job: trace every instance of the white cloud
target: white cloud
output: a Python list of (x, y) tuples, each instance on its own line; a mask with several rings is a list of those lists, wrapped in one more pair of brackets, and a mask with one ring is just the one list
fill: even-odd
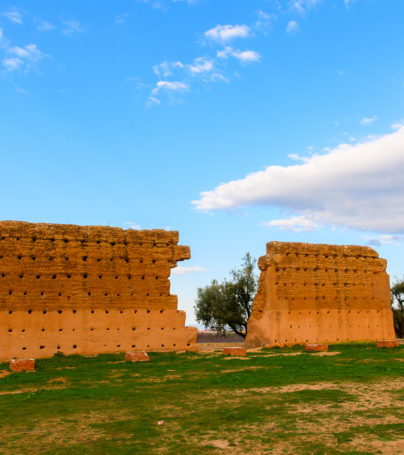
[(188, 67), (192, 75), (193, 74), (198, 74), (212, 71), (214, 67), (213, 61), (211, 59), (203, 57), (199, 57), (199, 58), (194, 59), (193, 64)]
[(205, 37), (213, 41), (220, 42), (225, 43), (223, 42), (228, 42), (236, 38), (247, 38), (250, 34), (250, 28), (246, 25), (219, 25), (209, 30), (204, 33)]
[(307, 162), (311, 159), (310, 158), (309, 156), (301, 156), (297, 154), (293, 153), (292, 154), (288, 154), (288, 157), (292, 159), (298, 161)]
[(246, 63), (255, 62), (260, 61), (261, 57), (259, 53), (255, 51), (249, 50), (244, 51), (236, 50), (232, 55), (241, 62)]
[(360, 123), (364, 125), (369, 125), (373, 123), (377, 120), (378, 117), (376, 116), (372, 116), (374, 117), (365, 117), (360, 120)]
[(404, 121), (399, 122), (401, 123), (395, 123), (391, 125), (391, 127), (393, 130), (397, 130), (401, 128), (403, 125), (404, 127)]
[(160, 90), (165, 90), (171, 92), (184, 92), (189, 91), (189, 86), (185, 83), (178, 81), (158, 81), (155, 88), (152, 90), (152, 94), (154, 95), (158, 94)]
[(266, 226), (272, 227), (276, 227), (282, 230), (294, 231), (295, 232), (307, 231), (311, 231), (315, 229), (320, 229), (318, 228), (322, 227), (313, 220), (306, 216), (302, 215), (303, 216), (295, 216), (288, 219), (282, 219), (272, 220), (268, 222), (262, 223)]
[(153, 66), (153, 71), (157, 76), (166, 78), (167, 77), (173, 74), (174, 70), (184, 68), (184, 64), (180, 61), (172, 62), (165, 61), (160, 64)]
[(228, 46), (222, 50), (217, 52), (217, 58), (225, 59), (231, 56), (239, 60), (240, 62), (245, 63), (256, 62), (261, 60), (261, 56), (258, 52), (250, 50), (241, 51), (238, 49), (234, 50), (232, 47)]
[(377, 237), (363, 236), (363, 238), (367, 240), (368, 245), (374, 246), (389, 245), (394, 244), (400, 242), (404, 240), (404, 236), (392, 235), (381, 235)]
[(198, 4), (199, 2), (199, 0), (173, 0), (174, 3), (179, 2), (185, 1), (186, 3), (191, 4)]
[(278, 17), (274, 14), (267, 13), (261, 10), (259, 11), (258, 12), (258, 18), (254, 25), (254, 28), (264, 34), (267, 34), (271, 28), (272, 22), (274, 22), (277, 18)]
[(289, 21), (287, 26), (286, 28), (286, 32), (289, 33), (297, 33), (300, 29), (300, 28), (297, 22), (292, 20), (293, 21)]
[(23, 62), (21, 59), (17, 58), (11, 58), (7, 57), (2, 60), (2, 64), (3, 66), (6, 70), (11, 72), (16, 70), (23, 66)]
[(37, 30), (42, 31), (51, 31), (55, 29), (56, 27), (55, 25), (47, 21), (43, 20), (44, 21), (40, 21), (40, 22), (37, 26)]
[(289, 4), (290, 4), (290, 9), (294, 12), (296, 12), (300, 14), (304, 14), (307, 11), (313, 8), (319, 3), (323, 0), (291, 0)]
[(128, 13), (125, 13), (115, 16), (115, 24), (119, 25), (125, 23), (129, 16), (129, 14)]
[(288, 166), (269, 166), (265, 170), (249, 174), (244, 178), (221, 184), (212, 190), (201, 193), (201, 199), (192, 202), (198, 210), (220, 210), (233, 209), (244, 206), (259, 205), (275, 206), (292, 211), (298, 215), (303, 215), (321, 224), (338, 225), (360, 230), (367, 230), (385, 233), (397, 233), (404, 232), (404, 126), (397, 131), (358, 144), (343, 144), (325, 154), (310, 157), (306, 163)]
[(124, 222), (124, 227), (125, 225), (127, 229), (132, 229), (137, 230), (141, 229), (141, 226), (136, 224), (135, 222), (131, 221), (126, 221), (128, 222)]
[(64, 27), (62, 31), (62, 34), (66, 36), (71, 36), (75, 34), (80, 34), (85, 32), (85, 27), (79, 22), (75, 20), (71, 20), (69, 21), (63, 21)]
[(201, 267), (197, 266), (188, 266), (190, 267), (182, 266), (178, 266), (172, 270), (172, 274), (179, 275), (195, 272), (205, 271), (205, 269)]
[(146, 103), (147, 107), (151, 107), (155, 105), (160, 105), (161, 103), (161, 101), (159, 99), (152, 96), (149, 96), (147, 99)]
[(46, 55), (41, 52), (35, 44), (29, 44), (24, 47), (20, 47), (16, 46), (8, 48), (7, 52), (10, 56), (3, 59), (2, 64), (5, 69), (10, 72), (15, 71), (19, 69), (23, 69), (27, 70), (32, 68), (39, 61), (46, 56)]
[(2, 13), (2, 16), (5, 17), (14, 24), (21, 24), (23, 23), (21, 14), (15, 11), (10, 11)]

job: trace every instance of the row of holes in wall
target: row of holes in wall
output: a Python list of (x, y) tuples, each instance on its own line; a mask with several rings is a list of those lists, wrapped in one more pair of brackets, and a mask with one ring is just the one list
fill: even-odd
[[(61, 279), (59, 278), (67, 279), (76, 278), (78, 277), (85, 280), (89, 278), (99, 279), (108, 278), (112, 278), (112, 276), (103, 274), (97, 274), (91, 275), (87, 273), (79, 274), (64, 273), (54, 274), (56, 273), (48, 274), (40, 274), (36, 273), (30, 274), (19, 273), (15, 274), (3, 272), (1, 272), (0, 275), (1, 278), (17, 278), (21, 279), (25, 278), (32, 279)], [(151, 275), (136, 275), (128, 274), (126, 275), (113, 275), (114, 279), (118, 280), (119, 278), (126, 279), (130, 280), (134, 278), (135, 279), (145, 280), (147, 278), (151, 278), (157, 280), (161, 277), (157, 276)]]
[[(319, 258), (320, 256), (326, 258), (341, 259), (342, 257), (345, 261), (348, 258), (352, 259), (363, 260), (372, 260), (379, 259), (379, 258), (374, 256), (358, 255), (354, 255), (330, 253), (321, 254), (319, 253), (294, 253), (288, 252), (282, 254), (287, 257), (293, 256), (296, 257), (314, 257)], [(273, 253), (271, 252), (268, 254), (270, 255)]]
[[(312, 327), (311, 325), (307, 326), (294, 325), (290, 324), (290, 328), (299, 329), (307, 329), (307, 328), (311, 329)], [(339, 326), (336, 328), (343, 329), (347, 327), (352, 328), (352, 327), (357, 328), (361, 328), (361, 325), (356, 325), (352, 326), (352, 324), (347, 325), (349, 326)], [(379, 328), (379, 325), (377, 324), (372, 328)], [(367, 325), (368, 330), (369, 329), (373, 326), (370, 325)], [(366, 324), (364, 325), (362, 325), (362, 328), (366, 328)], [(326, 327), (323, 325), (320, 327), (323, 329)], [(314, 328), (317, 329), (319, 329), (318, 328), (317, 324)], [(329, 324), (329, 328), (331, 328), (334, 326), (330, 325)]]
[[(93, 327), (88, 328), (90, 329), (80, 329), (80, 333), (82, 331), (86, 332), (88, 330), (92, 332), (97, 330), (104, 331), (120, 331), (120, 328), (112, 329), (108, 328), (102, 329), (97, 329)], [(18, 332), (24, 333), (28, 333), (29, 331), (25, 329), (19, 329), (17, 330), (10, 328), (6, 331), (11, 334), (14, 333), (20, 333)], [(59, 328), (56, 332), (63, 332), (68, 330), (64, 330), (63, 328)], [(45, 333), (47, 332), (45, 328), (41, 328), (41, 333)], [(75, 328), (72, 328), (71, 331), (74, 332), (79, 331)], [(132, 327), (132, 331), (136, 331), (136, 327)], [(152, 329), (148, 326), (146, 330), (150, 331)], [(163, 327), (160, 329), (162, 331), (166, 329)], [(33, 330), (34, 333), (38, 332), (38, 330)], [(49, 331), (53, 334), (55, 332), (53, 331)], [(176, 330), (175, 326), (172, 330)], [(157, 328), (153, 328), (154, 330), (158, 330)]]
[(9, 240), (19, 241), (21, 240), (25, 241), (26, 240), (33, 242), (45, 242), (66, 244), (71, 243), (78, 243), (82, 245), (92, 244), (90, 243), (101, 245), (99, 244), (113, 246), (118, 245), (122, 245), (155, 246), (165, 246), (167, 247), (175, 245), (174, 243), (170, 242), (158, 242), (154, 240), (148, 241), (132, 241), (128, 242), (127, 240), (119, 241), (92, 240), (85, 239), (77, 240), (73, 240), (66, 238), (57, 238), (53, 237), (49, 238), (44, 238), (33, 236), (29, 238), (23, 237), (18, 236), (14, 237), (2, 235), (0, 237), (0, 241)]
[[(313, 268), (307, 267), (276, 267), (275, 270), (277, 272), (285, 272), (290, 273), (291, 271), (302, 272), (319, 272), (317, 271), (328, 273), (328, 272), (343, 273), (370, 273), (372, 272), (366, 269), (362, 270), (345, 268), (346, 269), (330, 268), (321, 268), (317, 266)], [(378, 273), (378, 271), (373, 271), (374, 274)]]
[[(278, 293), (276, 297), (281, 298), (286, 300), (295, 301), (295, 300), (299, 301), (304, 300), (302, 301), (311, 300), (328, 300), (332, 299), (332, 296), (323, 296), (315, 295), (307, 297), (307, 296), (292, 297), (283, 295)], [(360, 301), (372, 302), (374, 301), (373, 297), (361, 296), (340, 296), (336, 295), (338, 296), (334, 296), (334, 300), (355, 301), (359, 300)]]
[(279, 282), (275, 282), (276, 287), (277, 286), (290, 287), (302, 286), (307, 286), (321, 287), (330, 286), (330, 285), (334, 287), (341, 286), (348, 287), (367, 287), (366, 284), (362, 283), (354, 282), (346, 282), (342, 283), (334, 282), (327, 283), (323, 282), (324, 283), (312, 282), (307, 282), (303, 281), (305, 282), (285, 282), (281, 283)]
[[(109, 348), (109, 349), (113, 348), (115, 349), (115, 346), (109, 346), (105, 344), (105, 345), (102, 346), (105, 348)], [(162, 349), (163, 348), (169, 348), (170, 346), (169, 345), (161, 344)], [(48, 348), (44, 345), (40, 345), (39, 348), (41, 350)], [(75, 344), (71, 346), (71, 348), (76, 349), (78, 349), (78, 345)], [(56, 345), (56, 350), (60, 350), (62, 349), (60, 345)], [(23, 351), (26, 351), (28, 347), (24, 346), (20, 349)], [(121, 344), (116, 344), (116, 348), (121, 348)], [(144, 349), (145, 348), (144, 344), (138, 348)], [(174, 342), (171, 347), (176, 347), (177, 346)], [(146, 349), (151, 347), (150, 345), (146, 345)], [(136, 345), (131, 345), (132, 348), (136, 348)], [(187, 343), (188, 348), (190, 345), (191, 347), (190, 343)], [(154, 346), (152, 348), (156, 349), (158, 347)], [(130, 346), (126, 346), (125, 349), (126, 349)]]
[[(81, 261), (84, 262), (93, 262), (91, 261), (98, 262), (107, 261), (112, 262), (118, 259), (126, 262), (126, 263), (138, 261), (140, 264), (144, 263), (144, 258), (138, 258), (132, 259), (126, 256), (115, 257), (115, 256), (108, 258), (103, 258), (97, 257), (91, 258), (88, 256), (81, 256)], [(34, 261), (37, 259), (37, 255), (32, 255), (24, 256), (20, 254), (16, 256), (12, 255), (13, 256), (4, 256), (4, 254), (0, 254), (0, 259), (6, 259), (15, 258), (20, 261), (27, 259)], [(162, 259), (156, 260), (158, 259), (152, 258), (150, 263), (154, 264), (158, 262), (163, 260)], [(54, 256), (47, 256), (47, 261), (52, 261), (57, 258)], [(68, 256), (64, 256), (60, 257), (67, 262), (72, 259)], [(166, 262), (171, 262), (170, 257)], [(41, 258), (45, 258), (42, 255)]]
[[(273, 344), (288, 343), (302, 343), (303, 341), (307, 343), (310, 342), (318, 342), (319, 338), (308, 340), (310, 339), (300, 340), (302, 339), (293, 338), (295, 339), (291, 339), (277, 340), (278, 339), (272, 340), (274, 341), (269, 344), (275, 343)], [(321, 342), (328, 343), (328, 342), (343, 341), (352, 341), (352, 339), (348, 337), (344, 338), (340, 338), (326, 339), (321, 339)]]
[[(121, 297), (126, 298), (131, 297), (135, 297), (134, 301), (135, 300), (144, 297), (170, 297), (171, 294), (169, 292), (165, 294), (162, 292), (159, 294), (153, 292), (153, 296), (149, 291), (144, 294), (129, 292), (127, 294), (119, 293), (115, 294), (111, 292), (104, 292), (104, 297)], [(9, 289), (7, 294), (16, 297), (25, 297), (40, 296), (47, 299), (49, 291), (41, 291), (37, 293), (25, 291), (20, 292)], [(63, 294), (62, 292), (58, 292), (58, 297), (66, 297), (67, 300), (71, 300), (72, 296), (68, 294)], [(80, 298), (92, 297), (90, 296), (94, 295), (90, 292), (83, 292)], [(100, 295), (95, 293), (94, 297), (98, 298)], [(52, 298), (52, 295), (48, 296)], [(77, 298), (77, 295), (74, 296)]]
[[(315, 314), (319, 315), (321, 312), (319, 311), (298, 311), (297, 314), (299, 315), (303, 315), (307, 314), (311, 315), (312, 313)], [(361, 311), (343, 310), (342, 311), (345, 313), (351, 314), (351, 312), (359, 314), (362, 313), (370, 314), (370, 310)], [(328, 310), (327, 309), (326, 314), (330, 314), (332, 310)], [(371, 311), (375, 311), (379, 314), (381, 310), (373, 310)], [(292, 315), (292, 311), (288, 311), (288, 315)], [(338, 314), (341, 314), (341, 311), (342, 310), (338, 310)], [(294, 314), (296, 314), (296, 311), (293, 311)], [(323, 309), (322, 313), (324, 313), (324, 311)]]
[[(142, 310), (135, 309), (133, 310), (120, 310), (119, 313), (122, 314), (129, 314), (127, 313), (133, 314), (131, 313), (136, 314), (141, 312)], [(105, 314), (109, 314), (111, 310), (105, 309), (107, 310), (98, 310), (93, 309), (89, 310), (90, 315), (91, 314), (95, 314), (96, 310), (98, 312), (105, 312)], [(55, 312), (55, 310), (50, 311), (46, 310), (40, 310), (40, 311), (43, 315), (50, 314)], [(73, 314), (77, 314), (77, 310), (75, 309), (71, 309), (73, 310), (65, 310), (65, 314), (69, 311)], [(157, 310), (146, 309), (146, 314), (157, 311)], [(33, 309), (29, 309), (25, 311), (29, 314), (33, 314)], [(59, 314), (63, 314), (63, 310), (58, 308), (57, 313)], [(158, 313), (163, 314), (165, 310), (164, 309), (160, 309)], [(13, 314), (13, 310), (8, 310), (8, 314), (11, 315)], [(82, 314), (84, 310), (80, 310), (80, 314)], [(176, 310), (177, 313), (180, 313), (180, 310)], [(39, 311), (35, 310), (35, 313)]]

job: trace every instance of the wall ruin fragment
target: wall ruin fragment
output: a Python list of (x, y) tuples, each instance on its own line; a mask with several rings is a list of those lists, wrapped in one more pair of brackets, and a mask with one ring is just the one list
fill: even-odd
[(52, 224), (39, 224), (5, 221), (0, 223), (0, 361), (6, 361), (13, 357), (48, 357), (58, 352), (66, 354), (93, 354), (131, 350), (185, 350), (194, 349), (196, 340), (196, 328), (185, 327), (185, 312), (177, 310), (177, 296), (170, 294), (170, 270), (180, 261), (191, 258), (189, 247), (178, 246), (178, 232), (159, 230), (128, 230), (98, 226), (83, 226)]
[(389, 277), (386, 272), (386, 260), (379, 258), (377, 253), (369, 247), (280, 242), (269, 242), (266, 248), (266, 255), (259, 259), (258, 264), (261, 271), (258, 291), (254, 301), (252, 314), (248, 321), (247, 346), (270, 346), (312, 343), (327, 343), (353, 341), (365, 341), (387, 339), (395, 339), (390, 296)]

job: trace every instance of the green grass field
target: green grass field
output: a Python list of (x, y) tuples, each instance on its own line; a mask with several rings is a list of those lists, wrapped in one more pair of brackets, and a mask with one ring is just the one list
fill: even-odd
[(37, 373), (9, 373), (7, 364), (0, 364), (0, 454), (219, 454), (224, 453), (245, 454), (404, 454), (404, 348), (379, 349), (369, 344), (331, 345), (329, 355), (303, 352), (303, 348), (268, 349), (248, 353), (248, 358), (227, 358), (217, 352), (204, 354), (186, 353), (150, 353), (150, 363), (125, 363), (122, 355), (101, 355), (96, 357), (62, 356), (37, 361)]

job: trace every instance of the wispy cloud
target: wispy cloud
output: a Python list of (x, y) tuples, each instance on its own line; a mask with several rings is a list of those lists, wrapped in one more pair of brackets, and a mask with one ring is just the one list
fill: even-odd
[(194, 272), (198, 272), (205, 271), (205, 269), (199, 266), (178, 266), (172, 270), (172, 274), (177, 275), (181, 275)]
[(400, 123), (395, 123), (391, 125), (391, 127), (393, 130), (397, 130), (404, 126), (404, 120), (400, 121)]
[(155, 105), (160, 105), (161, 103), (161, 102), (158, 98), (151, 96), (150, 95), (147, 99), (146, 104), (147, 107), (151, 107)]
[(6, 40), (4, 36), (2, 28), (0, 28), (0, 45), (3, 46), (6, 42)]
[(375, 116), (369, 117), (365, 117), (360, 120), (360, 123), (364, 125), (370, 125), (375, 122), (378, 118), (376, 115)]
[(184, 68), (185, 65), (181, 62), (180, 61), (172, 62), (165, 61), (160, 64), (153, 66), (153, 71), (157, 76), (166, 78), (167, 77), (172, 75), (176, 69), (180, 69)]
[(115, 18), (115, 24), (120, 25), (126, 22), (129, 17), (129, 14), (127, 13), (121, 13), (123, 14), (116, 15)]
[(404, 180), (402, 176), (404, 172), (404, 126), (396, 131), (367, 141), (354, 144), (342, 144), (325, 154), (311, 157), (304, 164), (288, 166), (269, 166), (265, 170), (249, 174), (244, 178), (221, 184), (212, 190), (201, 193), (200, 199), (192, 202), (198, 210), (227, 210), (245, 206), (261, 205), (279, 207), (293, 212), (297, 216), (305, 216), (319, 224), (344, 226), (355, 229), (375, 231), (387, 234), (404, 232)]
[(367, 244), (371, 246), (375, 246), (390, 245), (398, 243), (402, 241), (404, 241), (404, 236), (392, 235), (382, 235), (375, 237), (367, 236), (363, 236), (364, 239), (367, 240)]
[(64, 27), (62, 31), (62, 34), (66, 36), (72, 36), (75, 34), (80, 34), (85, 32), (85, 27), (79, 22), (75, 20), (70, 20), (68, 21), (63, 21)]
[(12, 23), (21, 25), (23, 22), (22, 18), (23, 16), (19, 12), (15, 11), (7, 11), (9, 12), (4, 12), (3, 11), (2, 16), (6, 18)]
[(189, 71), (194, 75), (203, 73), (210, 72), (213, 70), (214, 66), (213, 60), (210, 59), (205, 57), (201, 57), (194, 59), (194, 60), (193, 64), (189, 65)]
[(246, 25), (218, 25), (211, 29), (207, 30), (203, 35), (208, 39), (216, 42), (225, 43), (237, 38), (247, 38), (250, 34), (250, 27)]
[(57, 28), (56, 27), (54, 24), (53, 24), (47, 21), (43, 20), (40, 20), (37, 26), (37, 30), (42, 31), (51, 31)]
[(310, 231), (323, 227), (317, 223), (312, 219), (306, 216), (302, 215), (303, 216), (295, 216), (288, 219), (279, 219), (273, 220), (263, 223), (265, 226), (274, 227), (278, 228), (282, 230), (286, 230), (295, 232)]
[(256, 30), (264, 34), (267, 34), (270, 30), (272, 26), (272, 23), (277, 19), (277, 15), (272, 13), (267, 13), (261, 10), (257, 12), (258, 17), (253, 26), (255, 30)]
[(23, 47), (15, 46), (7, 49), (7, 56), (2, 60), (2, 64), (5, 69), (10, 72), (16, 71), (21, 69), (28, 70), (32, 68), (42, 59), (46, 56), (38, 48), (36, 44), (30, 44)]
[(243, 63), (257, 62), (261, 60), (261, 56), (258, 52), (250, 50), (246, 50), (242, 51), (238, 49), (234, 50), (232, 47), (228, 46), (226, 48), (217, 52), (217, 57), (221, 59), (225, 59), (231, 56)]
[(299, 25), (296, 21), (292, 20), (293, 21), (289, 21), (287, 26), (286, 28), (286, 32), (290, 34), (295, 33), (296, 33), (300, 30), (300, 26)]
[(290, 10), (293, 12), (296, 12), (300, 14), (304, 14), (305, 13), (309, 10), (313, 8), (318, 4), (322, 2), (322, 0), (291, 0), (289, 3)]
[(141, 229), (141, 226), (132, 221), (128, 221), (124, 222), (125, 229), (132, 229), (137, 230)]
[(185, 92), (189, 91), (189, 85), (183, 82), (179, 81), (168, 81), (162, 80), (157, 82), (156, 86), (152, 91), (152, 95), (156, 95), (162, 90), (170, 92)]

